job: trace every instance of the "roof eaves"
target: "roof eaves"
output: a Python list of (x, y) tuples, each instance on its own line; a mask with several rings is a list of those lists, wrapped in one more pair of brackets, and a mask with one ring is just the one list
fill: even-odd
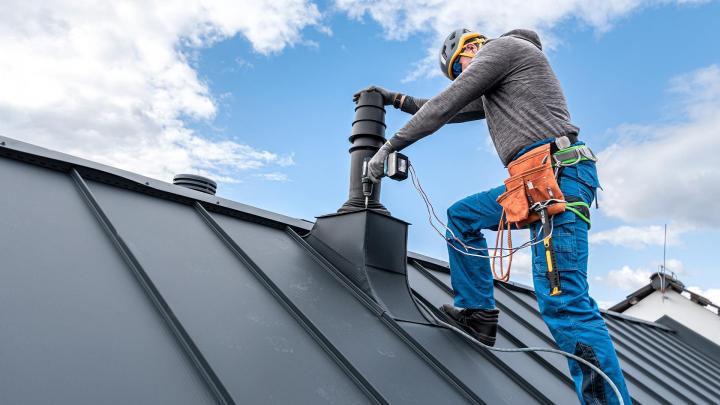
[(639, 301), (650, 295), (655, 289), (652, 284), (649, 284), (644, 286), (632, 293), (627, 296), (626, 295), (626, 299), (612, 306), (607, 310), (617, 313), (623, 312)]
[(208, 210), (279, 228), (288, 226), (301, 231), (308, 231), (312, 228), (313, 222), (286, 216), (216, 196), (200, 192), (141, 175), (66, 154), (36, 146), (0, 135), (0, 156), (48, 168), (54, 170), (68, 173), (74, 168), (85, 178), (189, 205), (199, 202)]

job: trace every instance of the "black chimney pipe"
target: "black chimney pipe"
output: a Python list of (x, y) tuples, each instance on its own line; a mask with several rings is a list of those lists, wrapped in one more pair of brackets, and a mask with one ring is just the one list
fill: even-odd
[[(364, 160), (371, 158), (386, 141), (384, 136), (386, 127), (385, 122), (385, 112), (382, 94), (376, 92), (363, 92), (356, 103), (355, 116), (352, 126), (352, 131), (349, 140), (352, 145), (349, 150), (351, 159), (350, 172), (349, 198), (337, 212), (341, 213), (357, 211), (365, 209), (365, 198), (362, 191), (362, 169)], [(373, 191), (368, 200), (367, 208), (385, 214), (390, 215), (389, 211), (380, 203), (380, 195), (381, 185), (379, 181), (373, 187)]]

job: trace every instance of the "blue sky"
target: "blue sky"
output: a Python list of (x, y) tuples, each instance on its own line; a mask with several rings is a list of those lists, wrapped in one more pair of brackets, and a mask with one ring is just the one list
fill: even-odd
[[(529, 27), (539, 30), (548, 56), (564, 89), (574, 123), (581, 128), (581, 137), (602, 156), (600, 210), (594, 210), (589, 277), (593, 296), (605, 304), (617, 302), (643, 283), (662, 260), (662, 224), (670, 223), (669, 265), (687, 286), (696, 286), (717, 302), (720, 298), (720, 274), (712, 254), (720, 240), (718, 219), (705, 220), (697, 213), (717, 206), (719, 165), (711, 155), (720, 151), (715, 117), (720, 113), (720, 31), (718, 2), (599, 2), (593, 10), (578, 2), (573, 9), (554, 12), (505, 5), (461, 14), (455, 5), (414, 5), (410, 2), (387, 3), (349, 0), (313, 3), (305, 0), (284, 0), (269, 8), (247, 6), (246, 16), (229, 18), (222, 6), (166, 18), (167, 12), (158, 5), (159, 29), (150, 10), (146, 21), (131, 16), (123, 22), (98, 10), (55, 9), (50, 13), (57, 25), (38, 31), (25, 21), (43, 21), (49, 13), (22, 5), (26, 19), (0, 22), (0, 31), (16, 37), (0, 43), (0, 49), (17, 53), (20, 67), (0, 64), (6, 80), (0, 80), (1, 133), (166, 180), (173, 171), (192, 171), (220, 179), (220, 196), (306, 220), (335, 210), (347, 199), (349, 131), (353, 113), (352, 93), (371, 84), (416, 96), (431, 97), (448, 84), (430, 57), (447, 27), (468, 26), (493, 36), (511, 28)], [(448, 126), (406, 150), (435, 206), (442, 212), (457, 199), (500, 184), (506, 174), (489, 142), (485, 121)], [(384, 182), (383, 201), (394, 215), (411, 223), (410, 249), (444, 259), (447, 255), (444, 244), (428, 225), (423, 205), (410, 183)], [(76, 32), (95, 33), (98, 28), (85, 22), (104, 19), (127, 29), (84, 38)], [(388, 107), (388, 136), (401, 127), (410, 116)], [(514, 281), (530, 284), (527, 257), (520, 259)], [(51, 36), (68, 41), (70, 52), (52, 54)], [(45, 87), (13, 88), (30, 74)], [(695, 144), (703, 159), (678, 145)], [(58, 68), (43, 72), (43, 58)], [(69, 128), (66, 134), (57, 133), (57, 127)], [(81, 74), (71, 73), (82, 62)], [(27, 45), (16, 51), (17, 41)]]

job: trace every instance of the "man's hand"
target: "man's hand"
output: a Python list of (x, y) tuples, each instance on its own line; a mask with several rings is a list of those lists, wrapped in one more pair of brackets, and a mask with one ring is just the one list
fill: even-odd
[(371, 86), (359, 91), (353, 95), (353, 102), (357, 103), (361, 93), (366, 92), (374, 91), (380, 93), (382, 96), (384, 105), (392, 105), (395, 98), (397, 97), (398, 93), (389, 91), (383, 88), (375, 86)]
[(370, 180), (374, 183), (378, 183), (385, 173), (385, 162), (388, 156), (392, 151), (392, 147), (390, 143), (386, 142), (371, 159), (368, 164), (368, 176)]

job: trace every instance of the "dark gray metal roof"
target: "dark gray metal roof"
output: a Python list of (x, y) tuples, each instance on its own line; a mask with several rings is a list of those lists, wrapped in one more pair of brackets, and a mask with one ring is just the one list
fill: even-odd
[[(0, 137), (0, 258), (0, 403), (153, 403), (444, 403), (577, 403), (564, 358), (548, 354), (518, 354), (490, 352), (472, 347), (449, 331), (428, 322), (394, 318), (301, 237), (313, 224)], [(720, 363), (682, 341), (672, 328), (606, 311), (605, 318), (613, 337), (635, 403), (716, 403), (720, 395)], [(501, 311), (498, 347), (555, 346), (539, 315), (532, 290), (514, 283), (496, 283), (496, 299)], [(451, 292), (446, 263), (410, 252), (407, 262), (408, 284), (417, 298), (435, 306), (451, 301)]]

